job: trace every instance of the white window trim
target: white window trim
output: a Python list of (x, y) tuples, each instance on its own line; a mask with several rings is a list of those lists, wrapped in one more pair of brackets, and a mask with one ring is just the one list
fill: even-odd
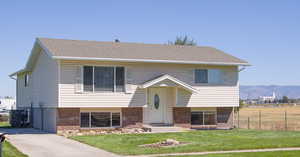
[[(79, 121), (79, 125), (80, 129), (98, 129), (113, 128), (120, 128), (122, 125), (122, 113), (120, 112), (110, 111), (81, 111), (79, 117), (80, 115)], [(91, 123), (91, 114), (92, 112), (95, 113), (110, 113), (110, 127), (90, 127), (92, 126)], [(81, 113), (89, 113), (89, 127), (81, 127)], [(120, 115), (120, 125), (118, 126), (112, 126), (112, 114), (115, 113), (119, 113)]]
[[(202, 111), (198, 110), (200, 111), (191, 111), (191, 116), (192, 114), (192, 112), (203, 112), (203, 121), (203, 125), (197, 124), (192, 124), (190, 125), (199, 126), (213, 126), (217, 125), (217, 121), (216, 119), (217, 117), (217, 111), (205, 110), (200, 110)], [(214, 112), (215, 116), (215, 122), (216, 124), (212, 125), (207, 125), (204, 123), (205, 121), (204, 116), (205, 118), (204, 114), (205, 116), (205, 112)]]
[[(82, 65), (82, 89), (83, 93), (126, 93), (126, 76), (127, 78), (126, 71), (126, 67), (121, 65), (120, 66), (112, 65), (114, 66), (110, 65)], [(113, 90), (112, 92), (108, 91), (95, 91), (94, 80), (95, 82), (94, 77), (94, 75), (95, 67), (113, 67), (114, 69), (114, 85)], [(92, 77), (93, 89), (92, 91), (85, 91), (84, 88), (84, 67), (87, 66), (91, 66), (93, 69)], [(123, 89), (124, 88), (122, 92), (120, 92), (116, 91), (116, 68), (118, 67), (123, 67), (124, 69), (124, 85)]]

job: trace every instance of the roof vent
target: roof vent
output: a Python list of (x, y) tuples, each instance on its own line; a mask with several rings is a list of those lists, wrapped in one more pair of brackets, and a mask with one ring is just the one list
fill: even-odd
[(118, 43), (121, 41), (119, 39), (115, 39), (115, 42)]

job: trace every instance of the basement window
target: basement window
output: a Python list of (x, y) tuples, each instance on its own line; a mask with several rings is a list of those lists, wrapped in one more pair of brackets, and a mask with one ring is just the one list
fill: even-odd
[(191, 124), (194, 125), (216, 125), (216, 112), (214, 111), (194, 111), (192, 112), (191, 113)]
[(121, 123), (120, 112), (81, 112), (80, 115), (80, 127), (83, 128), (95, 128), (112, 127), (120, 127), (121, 125)]

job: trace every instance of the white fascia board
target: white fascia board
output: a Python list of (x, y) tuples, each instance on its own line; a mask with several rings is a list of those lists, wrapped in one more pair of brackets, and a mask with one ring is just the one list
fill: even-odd
[(37, 52), (34, 51), (36, 51), (36, 47), (38, 44), (41, 48), (42, 49), (43, 49), (47, 56), (50, 56), (48, 57), (53, 58), (52, 54), (50, 52), (46, 47), (47, 46), (44, 46), (42, 42), (37, 38), (31, 51), (31, 53), (28, 59), (26, 64), (25, 69), (29, 69), (28, 68), (31, 62), (31, 58), (35, 55), (36, 55)]
[(217, 107), (215, 108), (222, 107), (239, 107), (239, 105), (191, 105), (181, 106), (179, 105), (174, 107), (189, 107), (193, 108), (196, 107), (194, 108), (207, 107)]
[(143, 59), (133, 59), (115, 58), (103, 58), (85, 57), (78, 57), (60, 56), (54, 56), (51, 58), (55, 59), (72, 60), (85, 60), (102, 61), (110, 61), (127, 62), (140, 62), (157, 63), (168, 63), (185, 64), (193, 64), (216, 65), (233, 66), (250, 66), (250, 64), (248, 63), (239, 63), (221, 62), (208, 62), (190, 61), (172, 60), (161, 60)]
[(13, 73), (8, 76), (12, 78), (14, 78), (12, 77), (18, 74), (19, 73), (25, 72), (27, 71), (31, 71), (28, 68), (31, 62), (31, 59), (35, 54), (36, 56), (35, 51), (37, 47), (35, 46), (39, 45), (50, 58), (53, 58), (49, 50), (43, 45), (41, 41), (37, 38), (33, 45), (33, 47), (29, 56), (26, 63), (25, 68)]
[(147, 88), (157, 83), (167, 79), (175, 83), (180, 85), (181, 86), (185, 89), (193, 93), (198, 93), (198, 90), (195, 89), (189, 85), (169, 75), (164, 75), (159, 78), (155, 79), (140, 86), (142, 88)]
[(44, 44), (37, 38), (36, 41), (41, 47), (49, 57), (53, 58), (53, 55), (52, 54)]
[(20, 69), (22, 70), (19, 70), (9, 75), (10, 78), (16, 80), (16, 77), (14, 77), (20, 73), (29, 72), (25, 69)]

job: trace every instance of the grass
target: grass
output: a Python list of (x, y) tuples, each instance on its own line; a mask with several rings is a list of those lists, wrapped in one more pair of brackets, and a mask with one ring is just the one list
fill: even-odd
[(3, 145), (3, 157), (28, 157), (28, 156), (24, 154), (19, 151), (12, 145), (7, 141), (5, 141)]
[[(116, 134), (92, 136), (75, 136), (70, 138), (114, 153), (125, 155), (155, 154), (168, 153), (213, 151), (228, 150), (254, 149), (267, 148), (294, 147), (300, 147), (300, 132), (265, 131), (245, 130), (211, 130), (207, 131), (196, 131), (177, 133), (170, 133), (148, 134), (136, 134), (116, 135)], [(169, 138), (174, 139), (183, 142), (188, 142), (192, 144), (187, 145), (169, 148), (146, 148), (140, 147), (138, 145), (154, 143), (167, 139)]]
[(275, 151), (273, 152), (259, 152), (241, 153), (235, 153), (217, 154), (201, 155), (197, 155), (175, 156), (168, 156), (171, 157), (299, 157), (300, 155), (300, 151)]
[(4, 122), (0, 122), (0, 128), (7, 128), (11, 127), (9, 123), (10, 122), (5, 121)]
[[(22, 153), (15, 147), (7, 141), (6, 140), (3, 144), (3, 157), (28, 157), (28, 156)], [(9, 123), (10, 122), (0, 122), (0, 128), (9, 128), (11, 127)]]
[(249, 116), (250, 120), (250, 128), (253, 129), (259, 129), (259, 113), (261, 113), (261, 129), (266, 130), (284, 130), (286, 129), (285, 120), (285, 111), (287, 114), (287, 130), (296, 131), (300, 131), (300, 106), (295, 106), (297, 107), (267, 107), (245, 108), (241, 108), (239, 114), (240, 125), (238, 126), (241, 128), (247, 128), (248, 126), (247, 122)]

